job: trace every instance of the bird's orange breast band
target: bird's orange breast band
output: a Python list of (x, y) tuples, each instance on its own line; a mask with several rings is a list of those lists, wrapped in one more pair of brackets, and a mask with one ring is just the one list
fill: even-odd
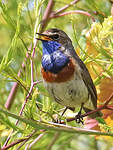
[(75, 66), (72, 60), (71, 59), (67, 66), (64, 67), (59, 73), (55, 74), (48, 71), (44, 71), (43, 67), (41, 70), (41, 71), (43, 78), (46, 82), (50, 82), (51, 83), (56, 82), (57, 83), (69, 81), (69, 79), (71, 79), (73, 77), (75, 69)]

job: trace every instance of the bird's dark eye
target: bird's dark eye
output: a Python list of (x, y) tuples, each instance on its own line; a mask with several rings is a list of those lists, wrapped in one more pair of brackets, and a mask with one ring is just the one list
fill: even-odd
[(51, 38), (54, 40), (58, 40), (59, 36), (58, 34), (53, 34), (55, 35), (51, 35)]

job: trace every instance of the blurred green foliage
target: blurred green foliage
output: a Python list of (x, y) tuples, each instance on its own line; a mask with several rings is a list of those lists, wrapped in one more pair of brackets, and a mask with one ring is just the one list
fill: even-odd
[[(12, 87), (15, 82), (19, 81), (22, 84), (20, 85), (13, 104), (11, 108), (11, 112), (18, 115), (24, 101), (26, 97), (27, 93), (24, 87), (29, 91), (31, 81), (30, 68), (30, 59), (25, 57), (31, 44), (33, 45), (35, 34), (38, 28), (43, 15), (48, 3), (48, 0), (23, 0), (9, 0), (0, 0), (0, 64), (0, 107), (1, 105), (4, 109), (4, 105), (7, 99)], [(46, 28), (58, 28), (64, 30), (71, 38), (73, 42), (74, 47), (77, 48), (79, 43), (82, 49), (80, 53), (83, 60), (85, 60), (86, 56), (83, 51), (86, 46), (86, 40), (85, 33), (91, 29), (92, 20), (87, 16), (80, 14), (75, 14), (71, 15), (67, 15), (63, 17), (56, 18), (50, 19)], [(37, 120), (42, 119), (45, 121), (52, 121), (52, 115), (55, 114), (59, 115), (59, 111), (62, 107), (55, 103), (49, 98), (47, 93), (42, 83), (35, 85), (32, 94), (33, 94), (32, 98), (30, 97), (28, 102), (24, 110), (24, 116), (28, 119), (33, 119)], [(94, 136), (83, 135), (68, 133), (60, 133), (56, 142), (52, 147), (51, 150), (76, 150), (80, 149), (85, 150), (112, 150), (113, 146), (112, 139), (105, 139), (101, 138), (96, 140)], [(82, 10), (90, 13), (101, 26), (104, 19), (111, 15), (111, 8), (112, 6), (109, 0), (80, 0), (76, 5), (71, 6), (64, 11), (75, 10)], [(28, 124), (21, 123), (17, 126), (14, 125), (15, 119), (2, 114), (0, 114), (0, 142), (2, 146), (12, 128), (15, 130), (11, 139), (10, 142), (15, 141), (16, 139), (24, 137), (32, 132), (33, 128)], [(47, 131), (45, 135), (30, 149), (33, 150), (45, 150), (51, 142), (56, 135), (56, 133), (51, 131)], [(41, 57), (42, 53), (41, 48), (41, 43), (39, 42), (37, 46), (35, 55), (34, 60), (34, 77), (35, 81), (41, 79), (40, 71), (41, 65)], [(61, 0), (55, 0), (55, 4), (53, 10), (55, 11), (61, 8), (65, 5), (70, 3), (72, 1), (70, 0), (65, 1)], [(21, 77), (17, 76), (19, 69), (24, 61), (25, 69), (23, 69)], [(30, 143), (39, 135), (41, 131), (39, 131), (27, 142)], [(69, 125), (76, 126), (81, 126), (72, 121)], [(35, 104), (36, 102), (43, 111), (43, 112), (38, 109)], [(110, 47), (112, 50), (113, 46), (112, 41), (107, 41), (110, 43)], [(19, 146), (17, 145), (11, 149), (15, 149)], [(112, 74), (111, 70), (113, 65), (112, 65), (109, 71)], [(109, 32), (107, 29), (103, 29), (104, 31)], [(24, 149), (26, 145), (25, 145), (20, 149)], [(102, 38), (103, 34), (99, 36)]]

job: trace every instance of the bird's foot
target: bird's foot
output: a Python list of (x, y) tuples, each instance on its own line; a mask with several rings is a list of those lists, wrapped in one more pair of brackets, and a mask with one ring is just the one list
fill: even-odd
[[(57, 123), (62, 124), (62, 120), (61, 120), (63, 116), (67, 110), (68, 109), (70, 108), (68, 107), (66, 107), (62, 113), (60, 117), (61, 118), (57, 118), (55, 123)], [(64, 121), (63, 120), (63, 122), (64, 122)]]
[(81, 112), (77, 112), (79, 113), (75, 116), (75, 120), (77, 123), (81, 123), (84, 124), (83, 119), (82, 115), (81, 117)]
[(55, 123), (62, 124), (62, 122), (65, 122), (62, 120), (62, 116), (60, 116), (56, 114), (52, 117), (55, 119), (51, 120)]
[(60, 119), (62, 118), (60, 118), (56, 119), (57, 120), (53, 123), (63, 124), (65, 124), (67, 123), (63, 120)]
[(83, 125), (83, 118), (81, 114), (84, 103), (81, 103), (81, 107), (79, 112), (78, 113), (75, 117), (75, 121), (78, 123), (82, 123)]
[(58, 117), (55, 123), (61, 124), (61, 119), (59, 118)]

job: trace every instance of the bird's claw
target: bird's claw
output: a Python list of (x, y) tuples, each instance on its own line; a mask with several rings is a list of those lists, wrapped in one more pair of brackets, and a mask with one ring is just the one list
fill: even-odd
[(60, 119), (55, 119), (57, 120), (53, 123), (63, 124), (66, 124), (66, 122)]
[(75, 120), (77, 123), (81, 123), (84, 124), (83, 119), (82, 115), (81, 117), (81, 112), (80, 112), (75, 116)]
[(61, 124), (61, 119), (57, 118), (55, 123)]

